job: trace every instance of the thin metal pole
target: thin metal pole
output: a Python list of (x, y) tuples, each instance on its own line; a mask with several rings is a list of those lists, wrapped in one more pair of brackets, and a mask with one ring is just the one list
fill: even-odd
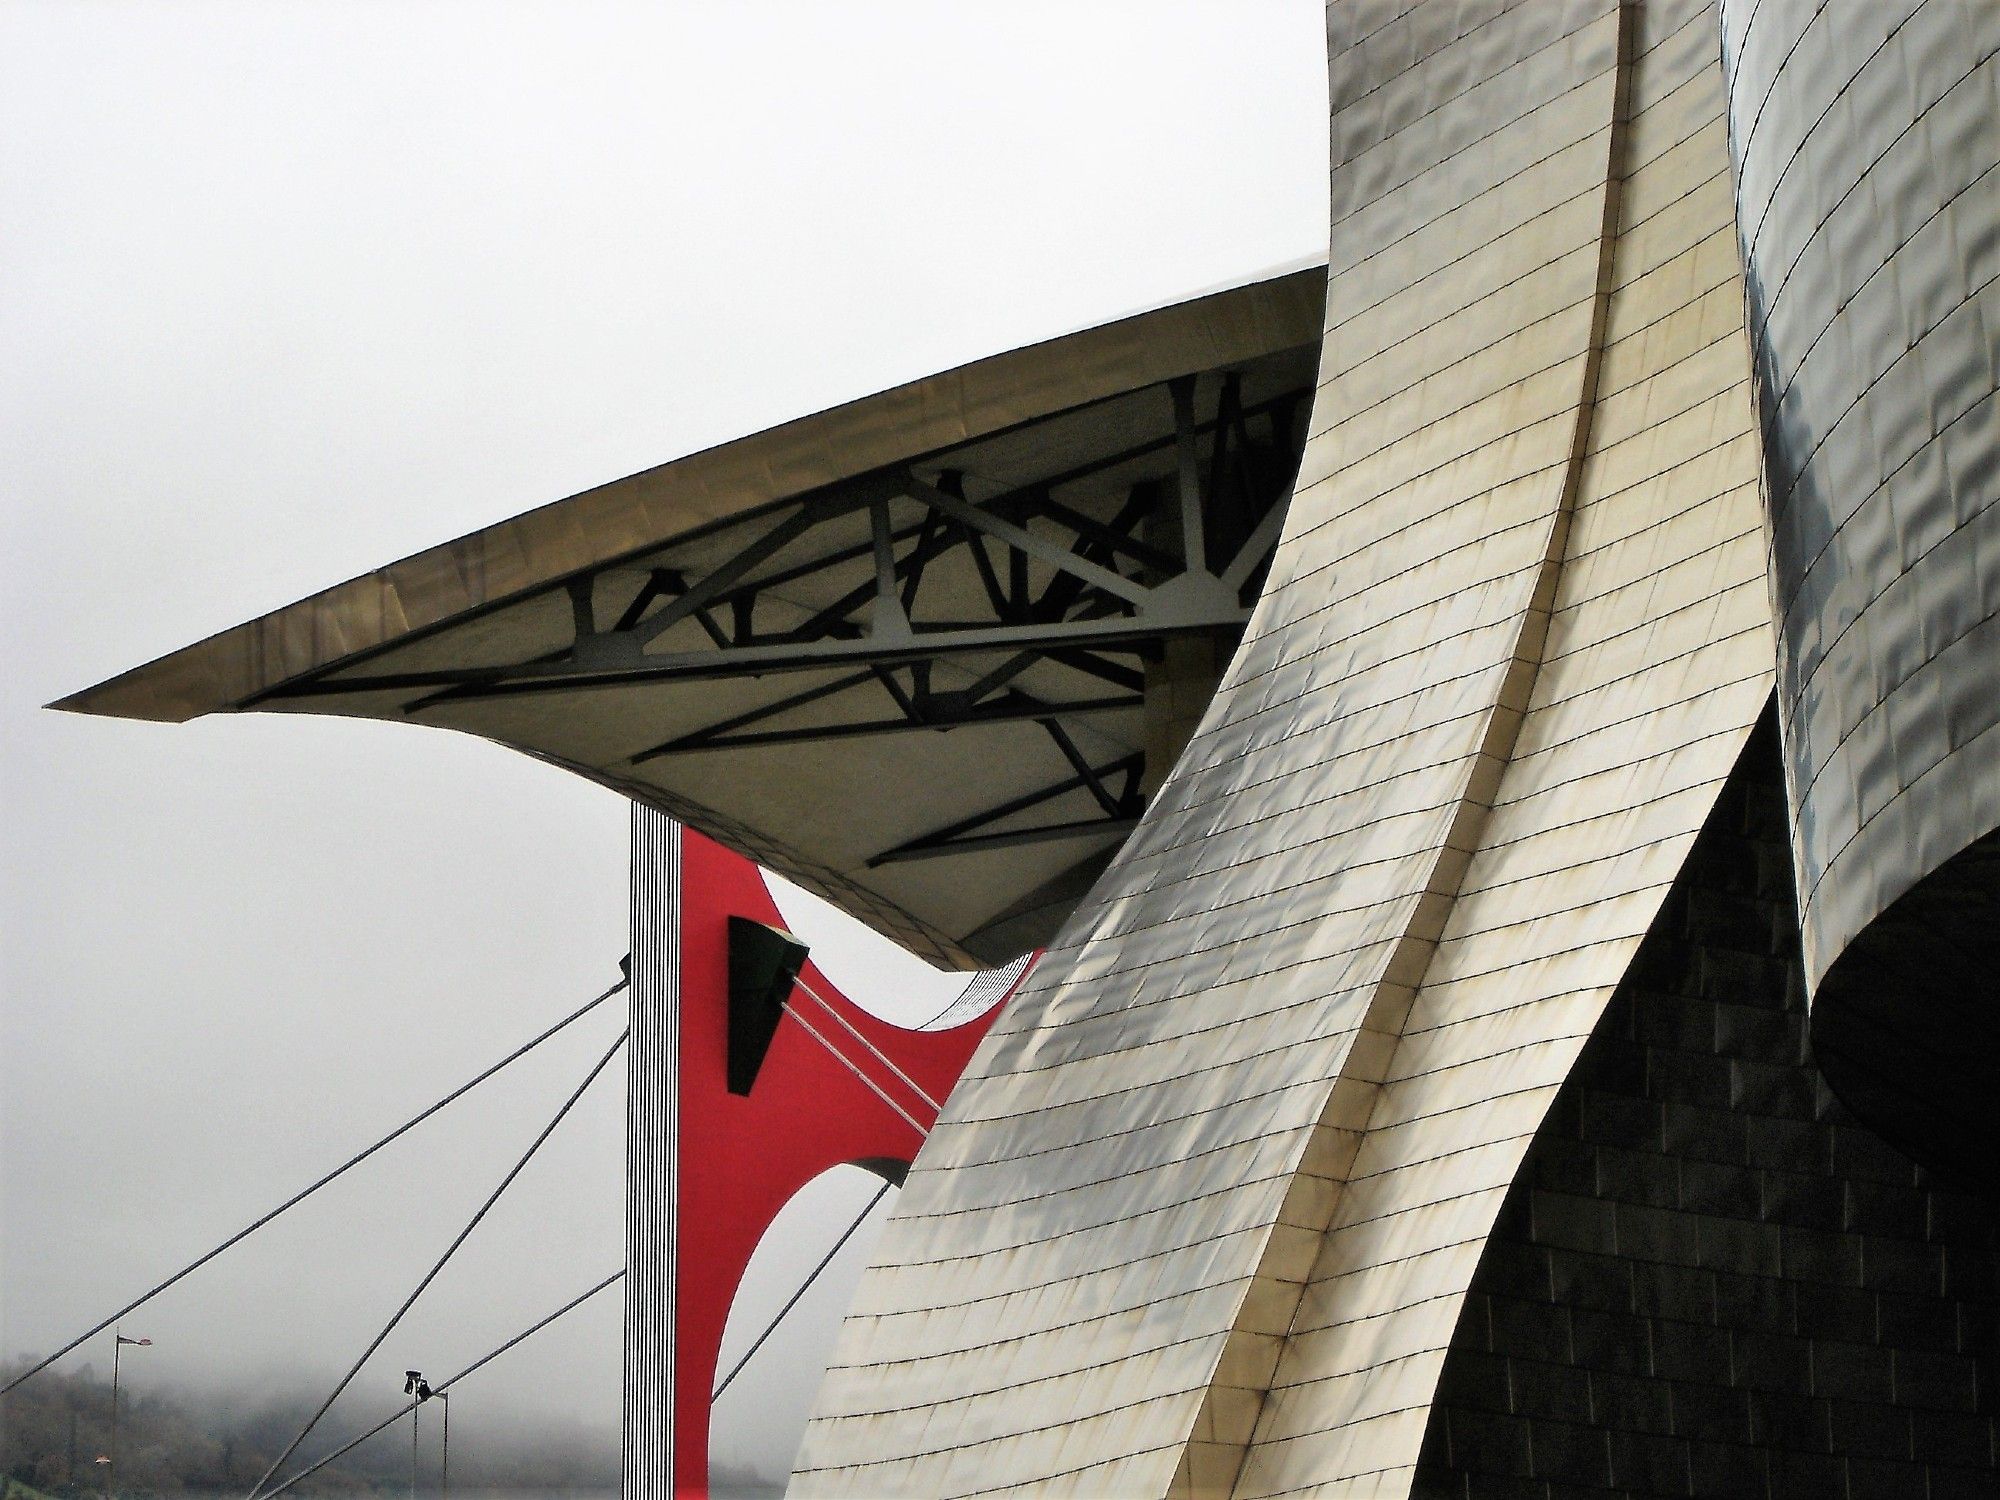
[(434, 1393), (443, 1402), (441, 1464), (440, 1500), (448, 1500), (449, 1426), (450, 1397), (439, 1391)]
[(412, 1421), (412, 1460), (410, 1490), (412, 1500), (417, 1500), (418, 1489), (419, 1439), (421, 1397), (418, 1402), (412, 1405), (411, 1411)]
[[(516, 1346), (624, 1277), (626, 1273), (621, 1269), (607, 1277), (592, 1288), (471, 1364), (433, 1389), (433, 1394), (437, 1394)], [(271, 1500), (397, 1422), (413, 1406), (407, 1405), (275, 1486), (265, 1499)]]
[(123, 1342), (118, 1330), (114, 1325), (114, 1359), (110, 1437), (107, 1470), (107, 1482), (106, 1491), (111, 1500), (115, 1500), (118, 1444), (119, 1376)]

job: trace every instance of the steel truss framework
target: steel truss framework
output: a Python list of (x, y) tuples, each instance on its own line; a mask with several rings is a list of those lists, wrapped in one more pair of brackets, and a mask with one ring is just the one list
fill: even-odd
[[(852, 669), (633, 751), (627, 765), (694, 753), (1026, 721), (1040, 725), (1068, 774), (875, 853), (869, 866), (1129, 829), (1144, 809), (1144, 750), (1094, 760), (1078, 747), (1066, 721), (1145, 707), (1147, 672), (1171, 637), (1210, 636), (1232, 645), (1246, 623), (1280, 532), (1296, 458), (1294, 427), (1302, 392), (1245, 404), (1238, 374), (1220, 376), (1212, 417), (1197, 417), (1196, 376), (1172, 379), (1159, 392), (1173, 410), (1172, 432), (978, 499), (948, 455), (870, 473), (769, 507), (752, 523), (732, 522), (730, 547), (691, 566), (672, 557), (623, 559), (566, 580), (572, 634), (568, 646), (508, 665), (372, 671), (354, 661), (272, 688), (243, 706), (382, 692), (417, 693), (402, 709), (411, 716), (448, 704), (639, 684), (698, 683)], [(1124, 483), (1122, 504), (1098, 517), (1058, 496), (1065, 487), (1167, 459), (1171, 471)], [(1094, 815), (1021, 826), (1020, 816), (1081, 790), (1095, 803)], [(1059, 696), (1027, 689), (1019, 679), (1042, 666), (1058, 666), (1075, 689)], [(836, 701), (844, 717), (785, 725), (799, 710)], [(926, 589), (953, 562), (977, 589)], [(831, 591), (832, 598), (799, 617), (798, 596)], [(948, 661), (963, 667), (947, 685), (935, 669)]]

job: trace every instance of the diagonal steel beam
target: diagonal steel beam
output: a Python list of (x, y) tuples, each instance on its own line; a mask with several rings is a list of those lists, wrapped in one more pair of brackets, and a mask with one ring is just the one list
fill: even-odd
[(1094, 652), (1057, 648), (1046, 653), (1049, 659), (1074, 670), (1133, 691), (1143, 691), (1144, 673), (1117, 664)]
[[(946, 847), (999, 821), (1083, 788), (1087, 783), (1082, 775), (1074, 775), (1062, 781), (1018, 797), (910, 840), (870, 858), (866, 863), (871, 868), (904, 859), (922, 857), (933, 852), (947, 852)], [(1143, 769), (1144, 751), (1135, 751), (1091, 770), (1099, 780), (1136, 767)], [(1086, 824), (1066, 825), (1067, 829), (1106, 827), (1105, 822), (1093, 820)], [(1005, 838), (1012, 835), (1003, 834), (989, 837)]]
[(875, 680), (875, 674), (870, 671), (861, 671), (786, 697), (775, 702), (731, 717), (664, 742), (630, 756), (627, 763), (638, 764), (660, 755), (683, 749), (700, 748), (719, 737)]
[(658, 612), (637, 622), (628, 633), (635, 644), (645, 644), (695, 611), (715, 601), (760, 564), (824, 519), (823, 514), (813, 507), (802, 507)]
[(935, 732), (995, 724), (1046, 720), (1053, 716), (1076, 717), (1143, 708), (1143, 696), (1127, 695), (1053, 702), (1033, 698), (1018, 702), (1005, 698), (960, 709), (918, 708), (919, 718), (907, 716), (728, 734), (704, 733), (664, 744), (631, 757), (630, 763), (637, 764), (665, 756), (695, 752), (815, 742), (913, 732)]
[(1076, 820), (980, 835), (967, 835), (942, 843), (904, 846), (877, 856), (868, 862), (871, 868), (889, 864), (959, 855), (1089, 835), (1125, 835), (1137, 827), (1138, 818), (1129, 817)]
[(1240, 593), (1259, 563), (1272, 553), (1280, 537), (1289, 507), (1283, 503), (1276, 503), (1267, 511), (1222, 573), (1222, 582), (1232, 595)]
[(1249, 611), (1234, 605), (1227, 608), (1188, 609), (1162, 622), (1119, 616), (1028, 624), (924, 630), (903, 641), (886, 645), (865, 635), (805, 643), (772, 643), (711, 650), (643, 655), (631, 663), (582, 667), (568, 660), (543, 660), (508, 669), (472, 668), (320, 679), (291, 686), (271, 696), (285, 698), (336, 696), (355, 693), (457, 687), (452, 701), (462, 702), (532, 693), (679, 680), (700, 680), (778, 672), (822, 669), (843, 664), (918, 662), (977, 652), (1086, 648), (1100, 650), (1136, 646), (1176, 636), (1242, 629)]
[[(288, 682), (257, 691), (235, 705), (249, 710), (274, 699), (314, 695), (338, 673), (351, 672), (366, 663), (472, 618), (512, 608), (545, 592), (539, 589), (503, 599), (496, 599), (463, 616), (414, 629), (395, 640), (362, 650)], [(1179, 441), (1178, 434), (1143, 441), (1071, 466), (997, 498), (993, 503), (1015, 502), (1031, 491), (1044, 491), (1101, 474), (1172, 448)], [(866, 541), (746, 583), (739, 579), (675, 616), (693, 615), (696, 607), (733, 608), (747, 595), (869, 555), (873, 543)], [(864, 505), (882, 489), (882, 475), (863, 475), (777, 503), (798, 507), (820, 521)], [(588, 571), (597, 576), (617, 568), (644, 567), (693, 535), (711, 535), (718, 527), (750, 524), (754, 518), (747, 517), (701, 528), (681, 538), (644, 547), (592, 566)], [(1288, 391), (1242, 408), (1242, 416), (1269, 414), (1280, 446), (1291, 446), (1289, 417), (1298, 409), (1300, 393)], [(618, 625), (627, 630), (663, 589), (676, 586), (664, 579), (649, 580)], [(1211, 432), (1215, 422), (1197, 422), (1197, 435)], [(900, 528), (895, 535), (898, 542), (915, 533), (916, 528)], [(924, 462), (948, 461), (950, 455), (942, 452)], [(896, 485), (895, 493), (907, 493), (907, 486)], [(326, 691), (354, 691), (334, 685)]]
[(1103, 809), (1107, 817), (1115, 818), (1126, 815), (1130, 810), (1121, 808), (1059, 722), (1052, 718), (1041, 720), (1041, 726)]
[[(918, 545), (902, 559), (893, 561), (891, 565), (894, 574), (903, 578), (905, 586), (902, 601), (906, 619), (909, 603), (916, 593), (912, 583), (919, 579), (927, 564), (959, 544), (960, 538), (939, 535), (936, 528), (937, 512), (926, 510), (926, 528), (909, 528), (889, 534), (891, 545), (899, 537), (918, 532)], [(866, 583), (856, 586), (797, 626), (783, 633), (783, 639), (802, 641), (817, 639), (833, 631), (857, 609), (879, 596), (880, 582), (879, 575)], [(867, 551), (856, 549), (855, 558), (867, 555)]]
[(1180, 571), (1180, 563), (1168, 554), (1138, 540), (1129, 534), (1130, 521), (1123, 514), (1109, 522), (1096, 520), (1044, 494), (1037, 502), (1036, 510), (1075, 532), (1081, 540), (1094, 543), (1100, 556), (1123, 555), (1142, 566), (1163, 574)]
[(936, 508), (961, 524), (976, 529), (1060, 571), (1069, 573), (1101, 590), (1143, 607), (1152, 590), (1004, 519), (979, 506), (906, 472), (901, 481), (912, 497)]
[[(1129, 487), (1125, 501), (1106, 528), (1115, 535), (1129, 535), (1145, 517), (1153, 512), (1158, 505), (1157, 488), (1153, 481), (1142, 480)], [(1064, 573), (1053, 577), (1032, 609), (1036, 619), (1061, 619), (1086, 587), (1082, 580), (1073, 574)], [(1109, 560), (1111, 553), (1102, 541), (1085, 538), (1077, 550), (1089, 561)], [(1178, 570), (1178, 562), (1164, 558), (1167, 565), (1159, 570), (1164, 576)]]

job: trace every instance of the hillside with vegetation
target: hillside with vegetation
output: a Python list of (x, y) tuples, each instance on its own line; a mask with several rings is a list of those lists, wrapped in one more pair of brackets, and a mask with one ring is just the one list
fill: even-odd
[[(152, 1389), (134, 1390), (127, 1384), (119, 1401), (118, 1491), (125, 1500), (246, 1494), (317, 1404), (300, 1393), (236, 1399)], [(102, 1494), (103, 1468), (94, 1461), (110, 1447), (110, 1384), (88, 1367), (76, 1375), (44, 1372), (0, 1400), (0, 1479), (61, 1500)], [(580, 1500), (616, 1494), (619, 1479), (617, 1433), (572, 1429), (529, 1434), (512, 1422), (500, 1434), (470, 1427), (461, 1417), (452, 1431), (451, 1491), (504, 1491)], [(410, 1422), (406, 1419), (288, 1492), (301, 1496), (409, 1496), (411, 1488)], [(434, 1402), (424, 1407), (422, 1492), (436, 1494), (440, 1406)], [(329, 1426), (328, 1437), (302, 1451), (317, 1456), (360, 1418)]]

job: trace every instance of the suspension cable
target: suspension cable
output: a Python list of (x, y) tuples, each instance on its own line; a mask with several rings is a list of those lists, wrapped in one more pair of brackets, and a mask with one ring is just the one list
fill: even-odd
[(711, 1405), (720, 1397), (847, 1242), (890, 1189), (892, 1184), (885, 1180), (857, 1217), (851, 1222), (804, 1281), (767, 1325), (711, 1394)]
[(783, 1003), (783, 1008), (832, 1056), (917, 1132), (920, 1137), (928, 1136), (926, 1128), (807, 1020), (800, 1010), (788, 1000)]
[(355, 1155), (124, 1306), (1, 1386), (1, 1397), (136, 1310), (355, 1167), (572, 1024), (629, 984), (623, 977), (617, 983)]
[(942, 1107), (891, 1059), (876, 1046), (829, 1002), (801, 978), (796, 981), (798, 988), (819, 1004), (821, 1008), (935, 1113)]
[[(621, 1269), (442, 1382), (431, 1389), (433, 1396), (441, 1395), (453, 1385), (513, 1348), (624, 1277), (625, 1271)], [(332, 1463), (412, 1412), (418, 1403), (413, 1400), (370, 1428), (283, 1481), (268, 1492), (266, 1500), (271, 1500), (327, 1465)]]
[(425, 1290), (469, 1236), (618, 1051), (629, 1035), (629, 1028), (616, 1039), (461, 1230), (330, 1393), (314, 1415), (272, 1463), (250, 1492), (250, 1500), (254, 1500), (273, 1474), (289, 1459)]

